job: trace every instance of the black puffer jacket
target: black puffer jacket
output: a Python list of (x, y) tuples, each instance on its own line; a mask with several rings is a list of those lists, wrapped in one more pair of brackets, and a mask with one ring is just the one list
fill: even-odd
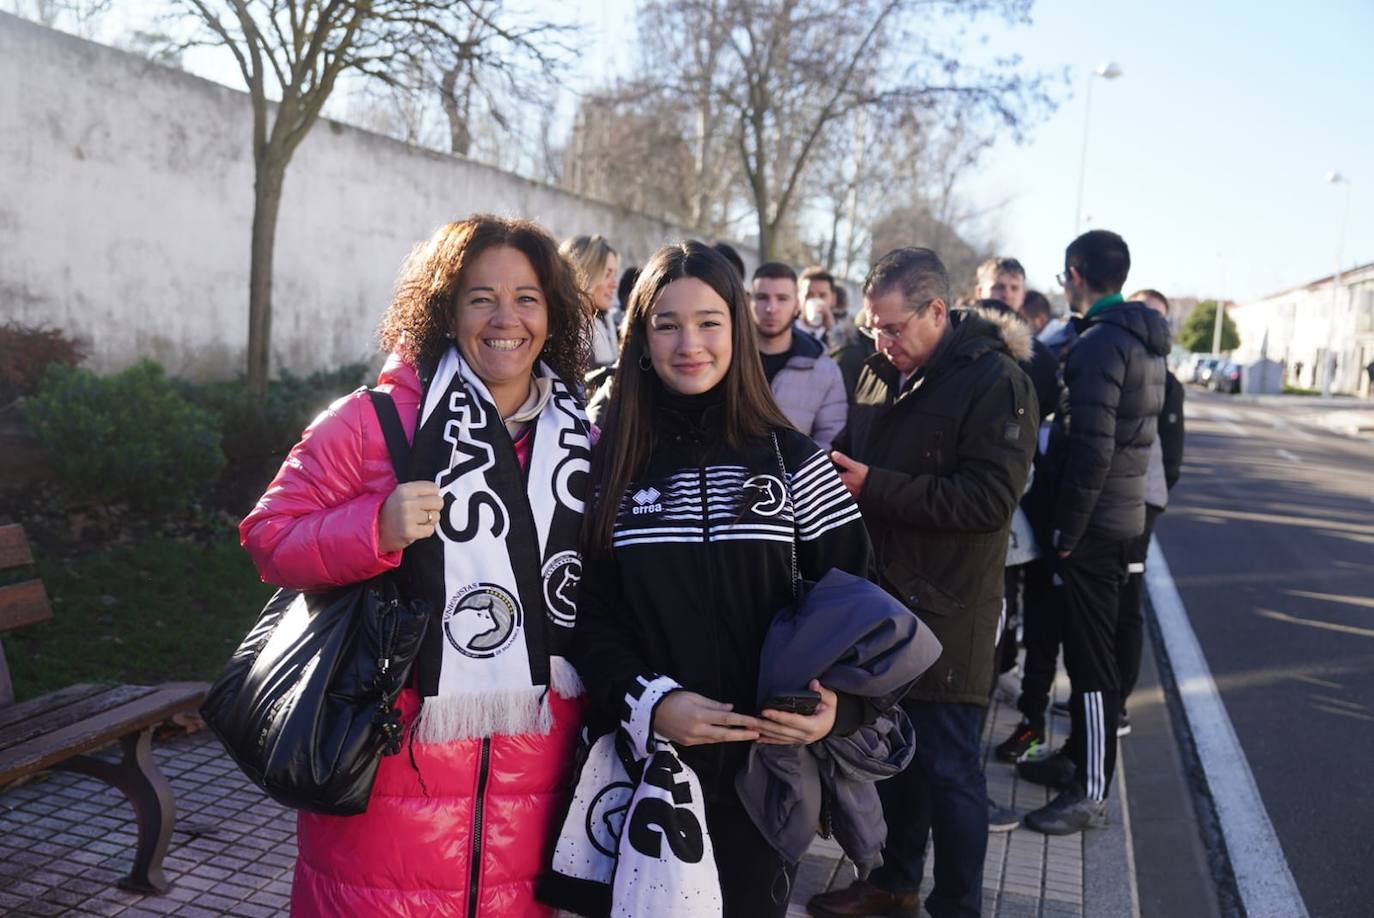
[(1080, 334), (1066, 360), (1064, 375), (1067, 395), (1058, 438), (1052, 449), (1059, 453), (1058, 499), (1054, 516), (1054, 546), (1061, 551), (1071, 551), (1084, 536), (1113, 540), (1131, 539), (1143, 533), (1145, 484), (1151, 446), (1157, 434), (1158, 418), (1164, 406), (1166, 367), (1164, 357), (1170, 352), (1170, 331), (1165, 319), (1140, 302), (1127, 302), (1112, 306), (1090, 319), (1074, 319)]
[(873, 540), (884, 585), (918, 614), (943, 644), (943, 655), (908, 694), (909, 699), (986, 704), (993, 676), (993, 654), (1005, 586), (1004, 571), (1010, 521), (1023, 492), (1036, 445), (1039, 414), (1032, 382), (1019, 364), (1031, 355), (1029, 329), (1015, 317), (984, 311), (953, 310), (950, 336), (923, 371), (899, 393), (899, 372), (879, 353), (866, 363), (847, 426), (835, 448), (870, 467), (858, 504)]

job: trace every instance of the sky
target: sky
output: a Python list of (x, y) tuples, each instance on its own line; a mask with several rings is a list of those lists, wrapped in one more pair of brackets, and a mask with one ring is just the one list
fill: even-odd
[[(1103, 62), (1117, 62), (1124, 75), (1112, 81), (1094, 77), (1084, 180), (1084, 229), (1109, 228), (1123, 235), (1132, 251), (1133, 266), (1128, 285), (1157, 287), (1172, 296), (1217, 296), (1243, 301), (1332, 274), (1340, 246), (1342, 267), (1374, 261), (1374, 10), (1372, 0), (1321, 0), (1303, 5), (1231, 0), (1038, 0), (1029, 26), (985, 28), (992, 53), (1021, 53), (1028, 68), (1055, 72), (1071, 68), (1071, 92), (1052, 117), (1033, 127), (1025, 143), (998, 142), (961, 188), (976, 210), (1008, 202), (986, 226), (1008, 254), (1025, 263), (1031, 285), (1053, 291), (1066, 244), (1073, 238), (1089, 74)], [(592, 0), (584, 8), (588, 27), (603, 36), (601, 52), (588, 57), (588, 76), (600, 80), (631, 64), (633, 52), (633, 0)], [(1349, 178), (1349, 184), (1329, 185), (1325, 178), (1332, 169)], [(1349, 196), (1344, 244), (1340, 224)]]
[[(979, 210), (1006, 202), (983, 227), (1027, 267), (1030, 285), (1053, 291), (1066, 244), (1072, 239), (1085, 121), (1088, 130), (1083, 229), (1102, 227), (1121, 233), (1132, 250), (1133, 266), (1127, 286), (1154, 286), (1169, 295), (1249, 299), (1329, 275), (1339, 262), (1344, 269), (1374, 259), (1374, 1), (1319, 0), (1303, 5), (1231, 0), (1038, 0), (1029, 26), (980, 25), (988, 53), (1021, 53), (1028, 68), (1071, 72), (1070, 90), (1053, 116), (1033, 126), (1022, 145), (1002, 138), (963, 183), (962, 194)], [(591, 88), (629, 69), (634, 60), (634, 0), (587, 0), (579, 8), (588, 49), (570, 86)], [(235, 75), (219, 61), (191, 60), (192, 70), (232, 83)], [(569, 9), (562, 0), (527, 0), (522, 6), (538, 13), (541, 3), (561, 18)], [(1117, 63), (1124, 75), (1109, 81), (1089, 75), (1107, 60)], [(121, 0), (128, 15), (160, 5), (158, 0)], [(1325, 177), (1334, 169), (1349, 180), (1332, 186)], [(1093, 79), (1090, 117), (1085, 89)]]

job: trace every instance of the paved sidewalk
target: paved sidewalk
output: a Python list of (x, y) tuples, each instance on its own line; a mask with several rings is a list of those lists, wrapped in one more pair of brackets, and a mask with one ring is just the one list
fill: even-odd
[[(984, 868), (983, 915), (989, 918), (1127, 918), (1138, 913), (1134, 903), (1134, 879), (1120, 799), (1124, 783), (1119, 770), (1113, 791), (1111, 827), (1077, 836), (1048, 837), (1024, 828), (1008, 833), (991, 833)], [(1019, 780), (1013, 767), (994, 759), (992, 748), (1008, 736), (1021, 717), (1013, 705), (994, 701), (984, 732), (983, 752), (989, 795), (995, 803), (1013, 808), (1021, 815), (1048, 802), (1052, 794), (1047, 788)], [(847, 886), (855, 877), (854, 869), (834, 843), (819, 838), (802, 863), (788, 916), (805, 916), (805, 901), (817, 892)], [(1069, 728), (1068, 718), (1048, 717), (1049, 749), (1058, 748)], [(922, 894), (929, 894), (932, 882), (932, 858), (927, 856)], [(1066, 699), (1069, 686), (1061, 673), (1055, 696)], [(1085, 886), (1085, 862), (1090, 882)]]
[[(154, 756), (177, 792), (177, 825), (164, 866), (173, 888), (164, 896), (147, 896), (120, 890), (114, 884), (131, 866), (135, 828), (130, 808), (117, 791), (93, 780), (66, 773), (51, 773), (0, 795), (0, 914), (23, 916), (202, 916), (231, 915), (255, 918), (286, 914), (295, 852), (293, 814), (263, 797), (232, 764), (209, 733), (204, 732), (157, 745)], [(1105, 918), (1131, 915), (1133, 879), (1120, 807), (1115, 804), (1112, 828), (1080, 837), (1048, 838), (1024, 829), (991, 836), (985, 870), (984, 915), (990, 918)], [(1012, 767), (991, 760), (991, 746), (1008, 734), (1018, 718), (1013, 707), (994, 705), (985, 734), (989, 791), (994, 801), (1024, 812), (1048, 801), (1046, 789), (1017, 780)], [(833, 842), (818, 839), (801, 867), (789, 915), (805, 915), (804, 902), (817, 891), (848, 884), (854, 873)], [(1051, 718), (1051, 731), (1066, 731), (1067, 719)]]

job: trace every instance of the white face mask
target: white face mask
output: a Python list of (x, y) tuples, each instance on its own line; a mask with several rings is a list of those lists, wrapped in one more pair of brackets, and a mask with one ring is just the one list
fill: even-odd
[(829, 306), (827, 300), (820, 298), (812, 298), (805, 301), (803, 309), (803, 317), (806, 324), (815, 327), (823, 326), (829, 314)]

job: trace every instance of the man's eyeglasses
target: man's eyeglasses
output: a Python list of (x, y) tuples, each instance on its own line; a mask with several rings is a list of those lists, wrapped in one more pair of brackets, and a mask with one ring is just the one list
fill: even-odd
[(1068, 268), (1064, 271), (1056, 275), (1056, 280), (1061, 288), (1067, 288), (1070, 278)]
[(920, 310), (912, 313), (903, 321), (894, 325), (888, 325), (880, 327), (874, 327), (870, 325), (862, 325), (858, 329), (861, 333), (875, 341), (883, 340), (894, 341), (898, 340), (902, 334), (906, 326), (924, 310)]

